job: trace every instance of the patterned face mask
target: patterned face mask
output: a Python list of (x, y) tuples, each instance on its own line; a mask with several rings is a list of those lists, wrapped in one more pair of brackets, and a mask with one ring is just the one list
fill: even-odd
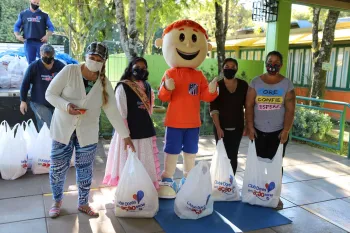
[(275, 75), (280, 71), (281, 65), (277, 64), (275, 64), (267, 63), (266, 65), (266, 69), (269, 74), (271, 75)]

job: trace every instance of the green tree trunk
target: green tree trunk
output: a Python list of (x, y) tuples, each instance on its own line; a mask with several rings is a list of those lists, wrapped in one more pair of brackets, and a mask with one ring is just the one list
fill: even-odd
[(217, 51), (218, 71), (219, 75), (220, 73), (222, 64), (225, 58), (225, 48), (226, 36), (228, 28), (228, 18), (229, 4), (229, 0), (225, 0), (225, 13), (223, 10), (223, 1), (221, 0), (215, 0), (215, 20), (216, 26), (215, 35), (217, 46)]
[(336, 24), (340, 13), (339, 11), (329, 10), (327, 18), (324, 27), (323, 33), (323, 37), (321, 43), (319, 43), (318, 34), (318, 30), (320, 10), (318, 7), (313, 9), (314, 14), (313, 23), (313, 41), (312, 45), (313, 57), (313, 73), (310, 91), (312, 97), (317, 98), (324, 99), (325, 96), (327, 71), (322, 69), (322, 63), (329, 63), (334, 41), (334, 36)]

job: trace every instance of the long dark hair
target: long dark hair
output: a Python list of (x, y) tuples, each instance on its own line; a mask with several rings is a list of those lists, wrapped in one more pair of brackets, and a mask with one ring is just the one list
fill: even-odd
[(147, 62), (144, 58), (140, 57), (136, 57), (130, 62), (129, 62), (128, 66), (125, 70), (120, 80), (125, 80), (129, 79), (130, 80), (132, 76), (132, 68), (137, 62), (141, 62), (140, 61), (145, 63), (147, 69), (148, 67)]
[[(140, 57), (136, 57), (130, 62), (129, 62), (128, 66), (125, 70), (122, 76), (121, 77), (120, 81), (127, 80), (131, 80), (132, 76), (132, 68), (137, 62), (141, 62), (140, 61), (145, 63), (146, 68), (148, 68), (148, 66), (147, 62), (144, 58)], [(151, 97), (151, 88), (150, 84), (146, 81), (148, 78), (148, 73), (146, 78), (145, 76), (145, 80), (143, 80), (144, 85), (146, 90), (146, 93), (151, 103), (152, 98)], [(116, 85), (114, 92), (116, 92), (118, 85)]]

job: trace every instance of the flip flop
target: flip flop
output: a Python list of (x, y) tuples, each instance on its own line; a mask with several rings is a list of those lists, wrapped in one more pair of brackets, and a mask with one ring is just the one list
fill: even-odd
[(91, 208), (90, 206), (86, 207), (81, 207), (83, 206), (79, 207), (78, 206), (78, 210), (90, 216), (98, 217), (99, 215), (99, 213), (94, 212)]
[(49, 215), (51, 218), (55, 218), (59, 216), (60, 214), (60, 213), (62, 202), (55, 202), (51, 207), (49, 211)]

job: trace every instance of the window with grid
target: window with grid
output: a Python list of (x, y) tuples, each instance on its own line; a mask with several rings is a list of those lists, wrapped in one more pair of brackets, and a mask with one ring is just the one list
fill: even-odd
[(311, 49), (306, 49), (305, 52), (304, 70), (303, 75), (303, 84), (305, 85), (309, 84), (310, 80), (311, 80), (312, 68), (312, 56)]
[(335, 87), (338, 88), (347, 88), (348, 72), (349, 61), (349, 57), (350, 47), (346, 48), (338, 48), (338, 55), (336, 61), (336, 69), (337, 67), (336, 76), (336, 80)]
[(248, 51), (248, 59), (246, 60), (254, 60), (254, 51)]
[(297, 84), (301, 84), (303, 67), (304, 61), (304, 49), (299, 49), (295, 50), (294, 62), (293, 77), (293, 83)]
[(294, 50), (290, 49), (289, 52), (288, 58), (287, 69), (287, 77), (292, 80), (293, 80), (292, 73), (293, 62), (293, 58)]
[(260, 61), (261, 59), (261, 52), (262, 51), (259, 50), (255, 51), (255, 55), (254, 60)]
[(332, 70), (327, 72), (326, 86), (329, 87), (333, 87), (334, 76), (335, 70), (334, 71), (335, 67), (335, 63), (336, 53), (337, 49), (335, 48), (333, 48), (331, 53), (330, 62), (332, 66)]
[(247, 60), (247, 51), (242, 51), (241, 54), (241, 59), (243, 60)]

